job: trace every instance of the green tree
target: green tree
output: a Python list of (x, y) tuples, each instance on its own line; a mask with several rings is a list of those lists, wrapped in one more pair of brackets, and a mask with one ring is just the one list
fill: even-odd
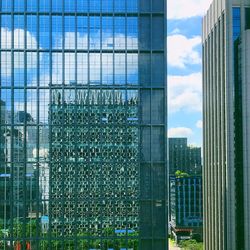
[(4, 223), (3, 219), (0, 218), (0, 238), (3, 238), (4, 236), (4, 230), (3, 232), (4, 228)]
[(14, 219), (13, 222), (13, 232), (15, 237), (21, 237), (22, 235), (22, 224), (19, 219)]
[(175, 176), (178, 178), (185, 178), (191, 176), (189, 174), (179, 170), (178, 169), (175, 173)]
[(202, 243), (198, 243), (194, 240), (184, 240), (186, 241), (182, 241), (180, 242), (180, 246), (182, 249), (189, 250), (203, 250), (203, 245)]
[(40, 248), (38, 248), (42, 250), (49, 249), (49, 244), (47, 240), (43, 240), (41, 241), (40, 242)]
[(32, 237), (36, 236), (36, 232), (37, 228), (36, 220), (34, 219), (32, 220), (30, 220), (26, 225), (26, 233), (27, 237)]
[(88, 238), (87, 240), (88, 234), (86, 233), (78, 233), (78, 237), (80, 238), (79, 241), (79, 249), (83, 250), (87, 250), (88, 248)]

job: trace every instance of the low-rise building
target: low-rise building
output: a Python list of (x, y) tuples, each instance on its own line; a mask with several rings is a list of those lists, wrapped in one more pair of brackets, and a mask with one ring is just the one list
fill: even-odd
[(174, 237), (177, 242), (187, 239), (194, 238), (198, 240), (202, 239), (203, 214), (202, 209), (202, 176), (193, 176), (191, 177), (186, 177), (182, 178), (178, 177), (170, 177), (170, 227), (171, 233)]

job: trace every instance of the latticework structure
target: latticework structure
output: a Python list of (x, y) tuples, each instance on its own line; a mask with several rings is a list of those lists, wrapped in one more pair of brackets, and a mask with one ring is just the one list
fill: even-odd
[(114, 230), (137, 230), (138, 226), (139, 164), (138, 100), (136, 96), (124, 96), (122, 91), (108, 90), (70, 90), (71, 99), (64, 102), (62, 92), (54, 90), (53, 95), (53, 101), (50, 108), (51, 130), (51, 196), (50, 201), (52, 225), (53, 231), (58, 234), (85, 233), (96, 235), (101, 235), (104, 229), (110, 228)]

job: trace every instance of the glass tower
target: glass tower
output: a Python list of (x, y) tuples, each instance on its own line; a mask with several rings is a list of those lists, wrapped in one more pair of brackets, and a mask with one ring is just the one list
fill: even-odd
[(167, 249), (167, 203), (166, 94), (166, 50), (165, 46), (166, 26), (166, 5), (164, 0), (15, 0), (2, 0), (0, 7), (0, 58), (1, 62), (0, 77), (1, 122), (0, 127), (0, 249), (104, 249), (122, 249), (163, 250)]

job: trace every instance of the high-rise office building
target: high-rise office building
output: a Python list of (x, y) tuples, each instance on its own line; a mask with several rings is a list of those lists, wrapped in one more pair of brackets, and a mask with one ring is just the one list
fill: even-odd
[(188, 145), (187, 142), (187, 138), (169, 138), (169, 171), (170, 175), (175, 175), (176, 171), (179, 170), (192, 175), (200, 175), (202, 171), (201, 156), (201, 148)]
[[(2, 0), (0, 4), (1, 42), (0, 52), (1, 58), (1, 74), (0, 98), (6, 106), (0, 125), (4, 138), (1, 142), (4, 174), (9, 174), (4, 187), (9, 196), (0, 197), (4, 210), (9, 209), (9, 218), (3, 213), (3, 248), (12, 247), (31, 247), (37, 249), (126, 249), (160, 250), (167, 249), (167, 208), (166, 87), (166, 0), (19, 0)], [(35, 183), (35, 195), (25, 191), (31, 177)], [(18, 183), (15, 176), (18, 172)]]
[(250, 178), (249, 163), (249, 98), (248, 96), (250, 84), (249, 79), (250, 66), (249, 62), (250, 58), (250, 0), (234, 0), (230, 1), (222, 0), (215, 0), (212, 4), (203, 21), (203, 78), (204, 100), (204, 227), (205, 249), (210, 250), (224, 249), (227, 250), (245, 250), (250, 249), (250, 213), (249, 209), (250, 199), (249, 176)]

